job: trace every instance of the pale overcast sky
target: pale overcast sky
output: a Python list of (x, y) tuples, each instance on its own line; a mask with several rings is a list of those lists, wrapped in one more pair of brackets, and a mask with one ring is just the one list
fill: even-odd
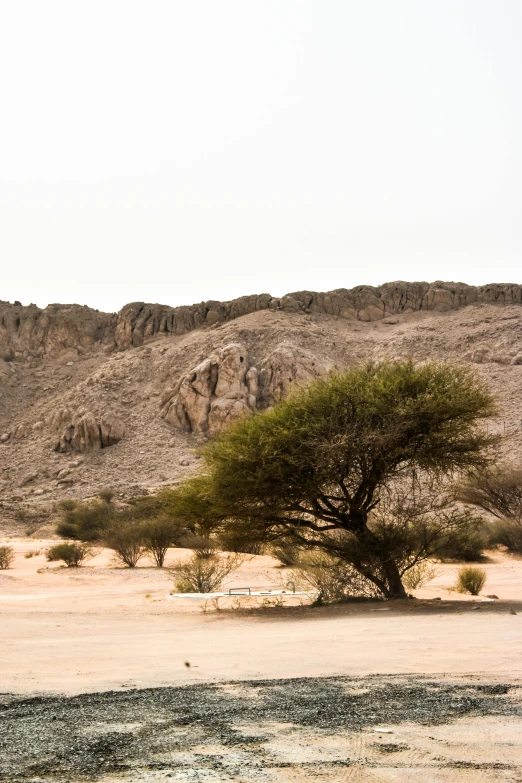
[(301, 289), (321, 290), (398, 280), (459, 280), (471, 283), (522, 282), (522, 0), (10, 0), (0, 4), (0, 299), (35, 303), (76, 302), (111, 311), (135, 300), (179, 304), (265, 292), (277, 295)]

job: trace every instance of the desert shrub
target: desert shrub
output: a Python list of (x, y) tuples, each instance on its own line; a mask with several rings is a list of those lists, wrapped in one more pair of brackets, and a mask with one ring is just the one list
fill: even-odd
[(366, 579), (347, 562), (322, 552), (310, 552), (301, 557), (291, 576), (295, 577), (294, 584), (304, 585), (317, 591), (316, 604), (339, 603), (356, 598), (378, 598), (383, 596), (371, 581)]
[(505, 520), (498, 520), (491, 525), (490, 538), (491, 544), (505, 546), (510, 552), (522, 554), (522, 526), (513, 521)]
[(219, 543), (217, 539), (211, 536), (204, 535), (200, 535), (193, 533), (188, 533), (180, 539), (180, 545), (184, 548), (192, 549), (196, 557), (203, 559), (210, 559), (215, 557), (219, 551)]
[(239, 554), (231, 554), (221, 557), (215, 555), (211, 557), (200, 557), (195, 554), (188, 561), (176, 564), (169, 569), (174, 577), (175, 589), (179, 592), (210, 593), (218, 589), (226, 577), (232, 572), (238, 569), (244, 561), (244, 557)]
[(428, 582), (435, 578), (437, 571), (436, 567), (428, 561), (424, 561), (416, 564), (404, 573), (402, 581), (408, 589), (417, 589), (423, 587)]
[(60, 504), (59, 509), (61, 517), (56, 529), (58, 534), (63, 537), (89, 542), (101, 539), (117, 515), (117, 508), (104, 500), (99, 499), (86, 502), (67, 501)]
[(112, 549), (118, 561), (131, 568), (135, 567), (138, 561), (142, 558), (146, 551), (141, 526), (134, 521), (122, 520), (121, 519), (116, 521), (109, 527), (104, 536), (104, 543), (108, 548)]
[(484, 550), (490, 545), (490, 538), (487, 526), (482, 520), (476, 520), (474, 525), (467, 525), (463, 528), (453, 533), (446, 544), (438, 550), (437, 555), (442, 560), (451, 560), (467, 562), (475, 562), (481, 560)]
[(115, 494), (113, 490), (108, 488), (105, 488), (98, 493), (98, 498), (104, 502), (109, 504), (114, 497), (114, 493)]
[(182, 530), (176, 521), (166, 514), (161, 514), (160, 516), (145, 521), (140, 524), (142, 539), (145, 550), (151, 554), (155, 562), (158, 567), (163, 567), (165, 557), (169, 547), (178, 543), (180, 539)]
[(0, 547), (0, 570), (4, 570), (9, 568), (14, 560), (15, 555), (12, 546), (4, 545)]
[(24, 554), (24, 558), (27, 559), (40, 555), (40, 551), (41, 550), (38, 549), (34, 550), (29, 550)]
[(67, 567), (80, 567), (88, 558), (93, 556), (94, 553), (91, 547), (82, 543), (71, 542), (58, 544), (52, 547), (47, 551), (46, 556), (47, 560), (51, 562), (63, 560)]
[(461, 593), (469, 593), (472, 595), (479, 595), (485, 584), (487, 579), (487, 573), (484, 568), (468, 566), (460, 569), (458, 573), (457, 582), (454, 589)]

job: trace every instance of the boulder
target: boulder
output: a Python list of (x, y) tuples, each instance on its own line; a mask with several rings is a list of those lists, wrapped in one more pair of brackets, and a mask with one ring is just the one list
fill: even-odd
[(115, 444), (125, 436), (125, 425), (122, 420), (111, 413), (104, 414), (101, 418), (97, 418), (91, 411), (78, 410), (74, 415), (69, 409), (65, 408), (57, 412), (51, 422), (51, 428), (56, 434), (53, 446), (54, 450), (62, 453), (75, 452), (82, 453), (100, 450)]

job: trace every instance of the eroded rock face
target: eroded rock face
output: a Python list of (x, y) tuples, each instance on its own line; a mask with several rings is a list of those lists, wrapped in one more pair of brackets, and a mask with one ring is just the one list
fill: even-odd
[(68, 409), (59, 410), (51, 423), (51, 427), (56, 435), (53, 446), (54, 450), (62, 453), (73, 452), (82, 453), (99, 450), (118, 443), (125, 436), (125, 426), (122, 420), (110, 413), (103, 415), (99, 420), (91, 411), (80, 411), (74, 414)]
[[(288, 312), (318, 313), (363, 321), (383, 320), (402, 313), (418, 311), (448, 311), (479, 303), (522, 304), (522, 286), (518, 284), (493, 284), (479, 287), (458, 283), (437, 281), (432, 283), (397, 281), (377, 287), (359, 286), (352, 289), (339, 289), (325, 293), (303, 291), (291, 293), (279, 298), (264, 294), (241, 297), (229, 302), (210, 301), (176, 308), (160, 304), (132, 303), (124, 306), (118, 314), (108, 314), (77, 305), (50, 305), (43, 310), (34, 305), (25, 306), (0, 301), (0, 358), (9, 361), (49, 355), (64, 356), (66, 351), (82, 352), (104, 348), (109, 351), (115, 348), (122, 350), (142, 345), (144, 341), (159, 334), (181, 335), (204, 326), (215, 326), (257, 311), (270, 309)], [(75, 361), (72, 353), (69, 361)]]
[(265, 408), (282, 399), (294, 386), (303, 384), (328, 372), (331, 368), (320, 362), (311, 354), (290, 344), (283, 344), (270, 353), (264, 360), (260, 370), (253, 366), (249, 368), (248, 355), (244, 346), (237, 342), (224, 347), (184, 375), (175, 386), (164, 395), (161, 405), (161, 414), (168, 423), (179, 429), (199, 435), (212, 435), (222, 431), (229, 423), (259, 407)]
[(226, 346), (198, 365), (179, 380), (175, 387), (164, 396), (161, 403), (161, 414), (166, 421), (175, 427), (196, 434), (211, 435), (221, 431), (230, 422), (253, 411), (256, 406), (258, 388), (256, 367), (248, 367), (248, 355), (243, 345), (234, 343)]
[(283, 343), (270, 354), (263, 363), (259, 373), (260, 401), (264, 407), (274, 404), (287, 395), (292, 388), (308, 383), (317, 377), (326, 375), (332, 368), (320, 361), (316, 357), (293, 345)]

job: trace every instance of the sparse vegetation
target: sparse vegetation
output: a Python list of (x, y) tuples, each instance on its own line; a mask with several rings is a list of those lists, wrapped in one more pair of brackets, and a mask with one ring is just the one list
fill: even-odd
[(141, 526), (132, 520), (120, 520), (114, 522), (105, 533), (104, 540), (105, 545), (113, 551), (117, 560), (130, 568), (134, 568), (146, 552)]
[(463, 562), (475, 562), (480, 561), (483, 557), (484, 550), (490, 545), (491, 537), (490, 539), (491, 532), (484, 520), (470, 512), (469, 521), (463, 524), (460, 530), (456, 530), (444, 545), (438, 550), (437, 555), (442, 560), (451, 560)]
[(160, 514), (158, 517), (147, 520), (140, 524), (142, 539), (145, 550), (151, 554), (155, 562), (158, 567), (163, 567), (166, 554), (169, 547), (179, 542), (179, 539), (182, 531), (179, 525), (168, 514)]
[(510, 553), (522, 554), (522, 526), (512, 521), (499, 519), (492, 524), (490, 530), (490, 540), (492, 545), (501, 545), (506, 547)]
[(403, 575), (403, 581), (406, 587), (411, 590), (422, 588), (423, 586), (436, 577), (438, 572), (436, 566), (432, 563), (428, 561), (424, 561), (413, 566)]
[(113, 504), (105, 500), (98, 499), (86, 502), (67, 500), (61, 502), (58, 507), (62, 518), (57, 526), (57, 534), (63, 537), (89, 542), (100, 540), (104, 535), (117, 515), (117, 509)]
[(490, 528), (490, 541), (492, 545), (503, 545), (511, 552), (522, 553), (522, 469), (509, 464), (502, 464), (494, 466), (490, 466), (480, 471), (476, 471), (457, 487), (456, 496), (460, 501), (478, 507), (497, 518)]
[(283, 567), (291, 567), (297, 565), (299, 558), (299, 549), (291, 542), (283, 540), (273, 544), (270, 548), (269, 552), (271, 556), (278, 560)]
[(40, 549), (35, 549), (37, 550), (29, 550), (24, 554), (24, 558), (27, 559), (40, 555)]
[(217, 590), (228, 575), (239, 568), (244, 561), (244, 556), (237, 554), (231, 554), (224, 556), (200, 557), (195, 554), (187, 561), (171, 566), (169, 570), (174, 577), (175, 588), (177, 592), (209, 593)]
[(5, 570), (9, 568), (12, 564), (14, 560), (15, 556), (14, 549), (10, 546), (6, 545), (2, 545), (0, 548), (0, 570)]
[(387, 362), (377, 365), (370, 364), (314, 383), (264, 413), (239, 420), (203, 450), (206, 470), (188, 481), (173, 495), (176, 516), (188, 527), (203, 523), (217, 531), (233, 530), (235, 539), (269, 544), (283, 536), (303, 549), (319, 550), (345, 561), (387, 598), (406, 598), (402, 577), (415, 563), (433, 556), (467, 523), (466, 517), (444, 494), (443, 477), (485, 465), (487, 449), (495, 440), (480, 428), (480, 422), (495, 412), (492, 398), (467, 369), (429, 362), (417, 367), (411, 362)]
[(460, 501), (480, 508), (501, 520), (508, 520), (522, 527), (522, 470), (512, 465), (500, 464), (502, 465), (490, 466), (474, 472), (463, 482), (457, 488), (457, 497)]
[(372, 598), (379, 598), (383, 595), (372, 582), (365, 578), (349, 563), (324, 552), (311, 552), (302, 556), (298, 564), (291, 573), (294, 583), (317, 592), (315, 604), (341, 603), (351, 599), (363, 597)]
[(469, 566), (460, 569), (458, 573), (457, 582), (455, 586), (456, 591), (462, 593), (469, 593), (475, 596), (479, 595), (487, 580), (487, 572), (484, 568)]
[(106, 503), (110, 503), (114, 497), (114, 493), (115, 494), (113, 490), (108, 488), (104, 488), (106, 489), (101, 490), (98, 494), (99, 499)]
[(215, 557), (219, 551), (220, 548), (219, 543), (216, 538), (208, 535), (200, 535), (193, 533), (189, 533), (181, 538), (180, 543), (183, 548), (193, 549), (192, 550), (197, 558), (204, 559), (211, 559)]
[(93, 548), (83, 543), (70, 542), (72, 543), (61, 543), (54, 546), (47, 550), (46, 557), (49, 562), (59, 561), (61, 560), (65, 563), (67, 567), (78, 567), (82, 566), (84, 562), (95, 554)]

